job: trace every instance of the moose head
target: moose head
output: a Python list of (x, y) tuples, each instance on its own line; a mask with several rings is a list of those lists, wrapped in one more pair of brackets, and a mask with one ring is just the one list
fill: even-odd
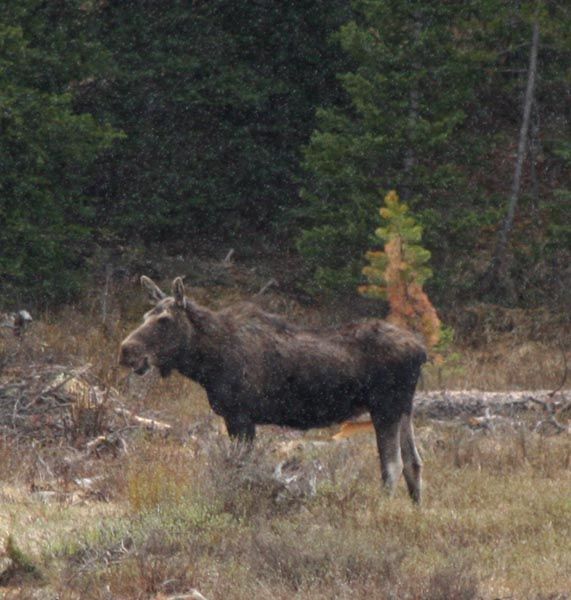
[(120, 347), (119, 360), (120, 364), (132, 368), (136, 374), (144, 374), (152, 365), (158, 369), (162, 377), (168, 376), (174, 368), (178, 367), (183, 356), (187, 356), (197, 324), (200, 320), (203, 310), (186, 298), (182, 277), (175, 278), (172, 284), (172, 297), (165, 294), (150, 278), (143, 276), (140, 281), (155, 306), (143, 316), (143, 323), (126, 337)]

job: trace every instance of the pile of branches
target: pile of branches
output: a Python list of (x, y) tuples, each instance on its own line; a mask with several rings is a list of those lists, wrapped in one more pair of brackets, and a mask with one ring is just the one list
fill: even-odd
[(79, 367), (48, 364), (30, 364), (24, 369), (12, 368), (0, 378), (0, 437), (53, 444), (59, 442), (78, 447), (96, 450), (104, 446), (125, 447), (123, 436), (126, 430), (145, 428), (163, 432), (170, 430), (170, 425), (157, 420), (141, 417), (124, 408), (120, 394), (114, 389), (104, 385), (93, 375), (90, 364)]
[(88, 365), (76, 368), (61, 365), (43, 364), (30, 364), (24, 369), (13, 368), (0, 379), (0, 433), (5, 437), (24, 437), (42, 441), (64, 440), (69, 443), (75, 444), (98, 436), (112, 428), (111, 418), (113, 414), (109, 407), (119, 400), (116, 393), (98, 384)]

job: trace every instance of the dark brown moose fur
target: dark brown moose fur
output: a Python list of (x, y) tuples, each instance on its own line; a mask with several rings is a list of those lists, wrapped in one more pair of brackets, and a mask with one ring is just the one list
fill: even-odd
[(309, 329), (296, 326), (249, 303), (237, 304), (216, 312), (195, 303), (185, 296), (181, 277), (173, 281), (173, 297), (168, 297), (150, 279), (143, 277), (142, 282), (157, 305), (144, 316), (144, 322), (121, 343), (120, 363), (141, 374), (154, 365), (164, 378), (175, 370), (201, 384), (206, 391), (211, 408), (225, 420), (230, 436), (253, 440), (257, 424), (274, 424), (303, 429), (328, 426), (369, 411), (376, 431), (384, 485), (390, 493), (403, 470), (411, 498), (419, 503), (421, 491), (421, 461), (415, 446), (412, 422), (413, 397), (421, 366), (426, 359), (425, 348), (413, 334), (380, 320), (346, 324), (335, 328)]

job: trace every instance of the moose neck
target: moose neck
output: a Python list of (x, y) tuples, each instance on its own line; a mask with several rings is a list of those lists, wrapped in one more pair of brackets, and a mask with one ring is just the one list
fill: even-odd
[(216, 313), (191, 301), (187, 298), (185, 304), (186, 312), (193, 329), (193, 333), (189, 337), (186, 344), (177, 357), (177, 370), (183, 375), (195, 381), (204, 387), (208, 387), (209, 383), (216, 378), (221, 367), (221, 355), (219, 343), (220, 338), (221, 324)]
[(213, 315), (213, 312), (207, 308), (203, 307), (186, 297), (184, 300), (184, 307), (188, 318), (194, 328), (201, 331), (209, 327), (211, 323)]

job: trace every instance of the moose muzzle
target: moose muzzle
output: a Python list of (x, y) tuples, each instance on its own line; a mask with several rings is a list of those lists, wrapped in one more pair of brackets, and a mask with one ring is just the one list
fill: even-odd
[(149, 360), (140, 344), (127, 341), (121, 345), (119, 355), (119, 364), (133, 369), (136, 374), (141, 375), (145, 373), (150, 367)]

